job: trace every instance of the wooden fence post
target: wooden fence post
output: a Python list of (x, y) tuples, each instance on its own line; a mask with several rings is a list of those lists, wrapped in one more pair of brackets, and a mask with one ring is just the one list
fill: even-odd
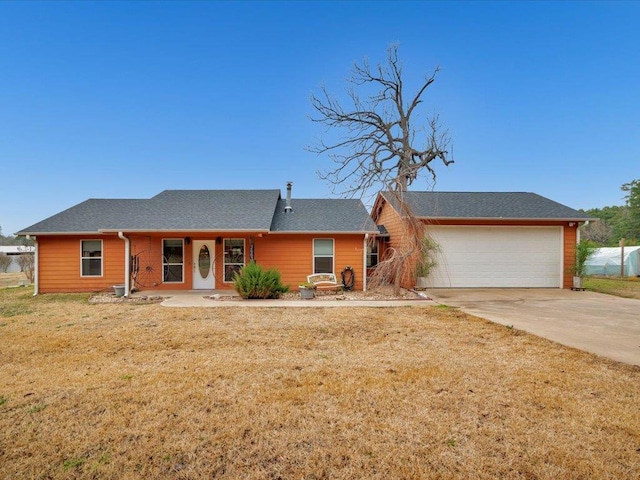
[(619, 243), (621, 250), (621, 259), (620, 276), (623, 277), (625, 276), (624, 269), (624, 253), (625, 239), (621, 238), (619, 242)]

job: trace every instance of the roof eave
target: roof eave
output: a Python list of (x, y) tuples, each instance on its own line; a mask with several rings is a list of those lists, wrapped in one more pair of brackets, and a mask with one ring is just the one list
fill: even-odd
[(48, 235), (65, 236), (89, 235), (110, 234), (115, 234), (119, 232), (134, 233), (154, 233), (173, 232), (196, 233), (217, 233), (221, 232), (248, 233), (256, 232), (259, 233), (269, 233), (270, 229), (133, 229), (121, 228), (119, 229), (102, 229), (94, 231), (79, 231), (51, 232), (23, 231), (16, 233), (16, 236), (43, 236)]
[(272, 235), (277, 234), (319, 234), (326, 235), (349, 234), (355, 234), (362, 235), (369, 234), (376, 235), (380, 233), (376, 230), (369, 230), (347, 231), (338, 231), (316, 230), (294, 230), (282, 231), (281, 230), (268, 232)]
[(70, 235), (68, 236), (75, 235), (96, 235), (102, 233), (99, 231), (82, 231), (60, 232), (48, 232), (26, 231), (22, 231), (15, 234), (17, 236), (37, 236), (54, 235), (59, 236)]
[(253, 228), (255, 229), (231, 229), (227, 228), (209, 229), (128, 229), (124, 228), (122, 229), (102, 229), (97, 233), (116, 233), (120, 232), (133, 233), (162, 233), (166, 232), (187, 233), (224, 233), (228, 232), (241, 233), (251, 233), (255, 232), (260, 233), (270, 233), (270, 229)]
[(576, 218), (566, 217), (561, 218), (553, 217), (549, 218), (541, 217), (452, 217), (436, 216), (432, 217), (428, 216), (418, 216), (419, 220), (454, 220), (477, 221), (544, 221), (567, 222), (582, 222), (599, 220), (596, 218)]

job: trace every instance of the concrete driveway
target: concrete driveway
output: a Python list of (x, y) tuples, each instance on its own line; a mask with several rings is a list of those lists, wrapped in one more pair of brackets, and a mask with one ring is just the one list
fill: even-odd
[(597, 354), (618, 361), (640, 366), (640, 300), (628, 299), (590, 292), (553, 289), (434, 289), (426, 292), (429, 297), (438, 303), (458, 307), (470, 314), (535, 334), (562, 344)]

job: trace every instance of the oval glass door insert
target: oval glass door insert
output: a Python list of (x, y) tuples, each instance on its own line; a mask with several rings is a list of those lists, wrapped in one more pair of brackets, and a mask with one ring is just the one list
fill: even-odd
[(199, 271), (202, 278), (207, 278), (209, 274), (211, 266), (211, 261), (209, 249), (206, 245), (203, 245), (200, 250), (198, 258)]

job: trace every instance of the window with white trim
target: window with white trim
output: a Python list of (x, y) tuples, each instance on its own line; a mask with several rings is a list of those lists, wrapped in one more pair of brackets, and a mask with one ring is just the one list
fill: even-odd
[(224, 239), (224, 255), (223, 259), (224, 267), (224, 282), (229, 283), (233, 282), (235, 273), (245, 266), (245, 239)]
[(85, 277), (96, 276), (102, 276), (102, 259), (103, 261), (102, 252), (103, 251), (102, 244), (102, 240), (81, 240), (81, 276)]
[(163, 239), (163, 283), (183, 283), (184, 263), (184, 254), (183, 239)]
[(313, 239), (313, 252), (314, 274), (321, 273), (334, 273), (334, 239)]

